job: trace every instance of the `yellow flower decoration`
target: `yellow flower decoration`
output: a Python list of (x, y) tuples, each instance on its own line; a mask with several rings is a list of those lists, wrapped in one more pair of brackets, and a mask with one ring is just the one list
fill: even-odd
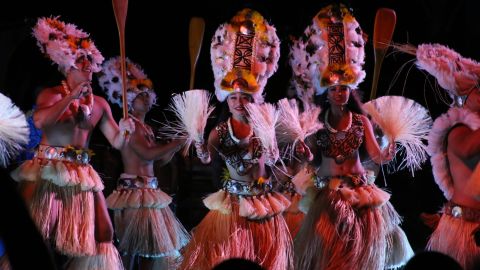
[(265, 19), (263, 17), (259, 12), (249, 9), (243, 9), (243, 10), (237, 13), (237, 15), (232, 18), (231, 21), (232, 26), (235, 31), (238, 32), (241, 26), (247, 21), (248, 21), (252, 22), (256, 36), (262, 40), (266, 40), (267, 38), (266, 34), (267, 28), (265, 23)]
[[(338, 20), (337, 15), (332, 12), (334, 6), (333, 5), (329, 5), (321, 10), (316, 18), (317, 23), (320, 28), (324, 28), (328, 26), (328, 24), (333, 23), (338, 23), (337, 18)], [(342, 17), (342, 22), (345, 23), (350, 23), (354, 21), (355, 19), (350, 12), (346, 6), (342, 4), (340, 4), (340, 8), (339, 9), (341, 14), (337, 14)]]
[(222, 181), (225, 182), (231, 179), (230, 177), (230, 173), (228, 169), (227, 168), (223, 168), (221, 178)]
[(327, 70), (323, 73), (321, 81), (321, 86), (340, 85), (347, 85), (351, 84), (355, 82), (355, 77), (351, 66), (346, 64), (332, 64), (328, 66)]
[(239, 82), (241, 85), (241, 89), (247, 92), (253, 93), (258, 91), (259, 87), (256, 79), (254, 75), (248, 70), (237, 68), (230, 70), (224, 78), (221, 83), (222, 89), (229, 91), (234, 91), (234, 82)]
[(137, 88), (141, 85), (142, 85), (148, 88), (148, 89), (152, 89), (153, 88), (153, 84), (151, 80), (149, 79), (132, 79), (131, 78), (130, 83), (133, 87), (133, 88)]
[(264, 184), (264, 183), (268, 180), (262, 177), (259, 177), (257, 181), (257, 184), (260, 185)]

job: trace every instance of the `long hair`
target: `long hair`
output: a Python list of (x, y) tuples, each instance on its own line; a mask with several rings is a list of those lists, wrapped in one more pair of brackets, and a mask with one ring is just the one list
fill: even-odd
[[(355, 113), (364, 115), (364, 112), (362, 108), (362, 104), (361, 99), (362, 93), (357, 89), (351, 89), (350, 91), (350, 95), (346, 105), (346, 108)], [(314, 103), (319, 106), (320, 106), (322, 110), (319, 116), (319, 119), (322, 123), (326, 113), (330, 108), (331, 106), (328, 100), (328, 93), (329, 89), (322, 94), (314, 97)]]

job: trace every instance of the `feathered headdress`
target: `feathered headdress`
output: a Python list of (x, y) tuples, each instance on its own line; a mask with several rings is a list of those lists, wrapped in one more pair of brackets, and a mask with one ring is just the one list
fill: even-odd
[(478, 85), (480, 74), (480, 63), (468, 58), (463, 57), (455, 51), (445, 46), (438, 44), (420, 44), (416, 50), (417, 66), (421, 69), (426, 71), (435, 77), (441, 87), (445, 89), (452, 98), (466, 96), (470, 91), (472, 89)]
[(307, 27), (302, 38), (295, 41), (291, 47), (290, 56), (290, 64), (293, 70), (293, 84), (295, 87), (298, 95), (302, 100), (311, 102), (313, 95), (321, 95), (328, 87), (336, 85), (347, 85), (355, 89), (364, 79), (366, 74), (363, 68), (365, 55), (364, 46), (366, 42), (366, 38), (360, 26), (349, 10), (342, 4), (334, 4), (324, 8), (315, 16), (311, 25)]
[[(105, 92), (110, 102), (119, 106), (122, 107), (122, 82), (120, 57), (114, 57), (106, 61), (102, 66), (102, 71), (99, 75), (98, 79), (101, 87)], [(127, 69), (127, 100), (129, 109), (132, 109), (132, 103), (137, 95), (144, 92), (148, 92), (150, 100), (150, 104), (153, 105), (156, 100), (156, 95), (153, 89), (153, 83), (147, 76), (139, 65), (131, 61), (127, 57), (126, 61)]]
[(67, 24), (57, 19), (60, 17), (38, 18), (37, 23), (33, 29), (33, 35), (37, 40), (37, 44), (40, 48), (41, 52), (45, 54), (55, 63), (59, 65), (60, 70), (65, 72), (72, 68), (77, 68), (75, 64), (76, 60), (83, 56), (88, 58), (91, 63), (92, 72), (97, 72), (101, 70), (101, 65), (104, 59), (100, 52), (90, 38), (88, 33), (86, 33), (79, 29), (73, 24)]
[(268, 79), (277, 69), (277, 65), (280, 55), (280, 42), (277, 36), (275, 28), (269, 24), (258, 12), (248, 9), (244, 9), (231, 19), (230, 23), (222, 24), (216, 31), (211, 44), (211, 59), (215, 80), (215, 93), (219, 101), (224, 101), (228, 95), (236, 91), (251, 94), (257, 103), (263, 102), (263, 98), (262, 94)]

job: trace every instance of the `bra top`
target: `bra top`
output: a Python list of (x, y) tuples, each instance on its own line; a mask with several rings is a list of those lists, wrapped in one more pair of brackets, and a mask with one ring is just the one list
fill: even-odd
[(258, 164), (258, 160), (262, 155), (262, 146), (260, 140), (257, 138), (251, 137), (247, 146), (240, 146), (233, 138), (229, 131), (227, 121), (220, 123), (216, 128), (220, 143), (219, 150), (222, 157), (228, 164), (234, 168), (239, 175), (245, 175), (249, 172), (253, 165)]
[(317, 143), (322, 154), (327, 157), (333, 158), (337, 164), (341, 164), (348, 158), (352, 157), (355, 152), (359, 148), (363, 141), (364, 133), (364, 127), (360, 114), (352, 113), (352, 124), (347, 130), (343, 131), (330, 130), (326, 128), (319, 130), (316, 135)]

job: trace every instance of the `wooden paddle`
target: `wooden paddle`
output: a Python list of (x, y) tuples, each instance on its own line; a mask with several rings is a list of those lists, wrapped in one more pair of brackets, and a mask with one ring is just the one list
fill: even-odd
[(127, 79), (126, 72), (126, 67), (125, 44), (125, 29), (126, 19), (128, 7), (128, 0), (112, 0), (113, 7), (116, 21), (119, 34), (120, 50), (121, 73), (122, 79), (122, 90), (123, 102), (122, 106), (123, 110), (123, 116), (125, 119), (128, 118), (128, 109), (127, 94), (126, 83)]
[(374, 29), (373, 42), (375, 62), (373, 79), (370, 97), (370, 100), (375, 99), (376, 95), (379, 77), (382, 63), (387, 50), (390, 44), (395, 27), (396, 21), (396, 15), (394, 10), (386, 8), (381, 8), (377, 10), (374, 25)]
[(190, 88), (188, 89), (193, 89), (194, 85), (195, 74), (196, 66), (201, 48), (203, 39), (205, 26), (205, 22), (203, 18), (197, 17), (192, 17), (190, 21), (189, 30), (189, 49), (191, 69), (190, 72)]

